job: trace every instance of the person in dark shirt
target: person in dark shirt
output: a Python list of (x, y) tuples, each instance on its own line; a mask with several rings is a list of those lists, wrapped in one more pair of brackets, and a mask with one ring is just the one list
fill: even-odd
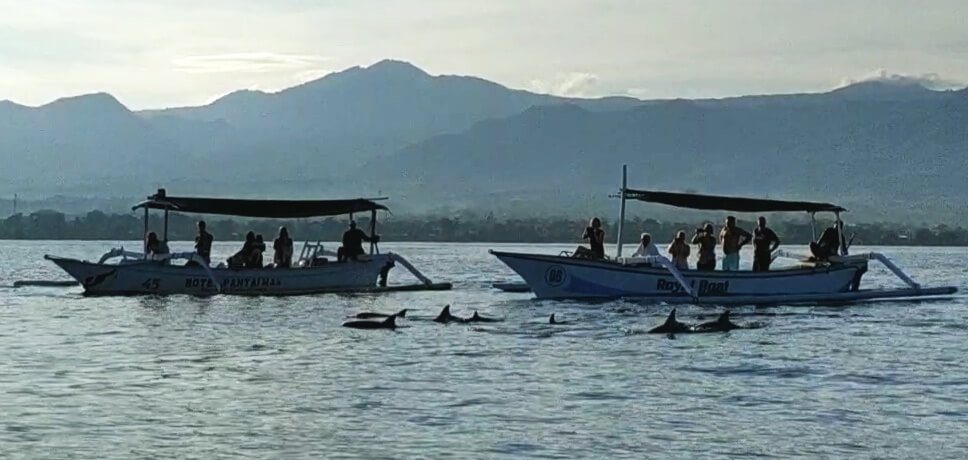
[(245, 268), (264, 268), (263, 258), (263, 254), (266, 248), (262, 234), (255, 235), (255, 240), (251, 247), (247, 263)]
[(754, 250), (753, 271), (768, 271), (772, 260), (772, 252), (776, 250), (780, 244), (780, 240), (773, 230), (767, 227), (765, 217), (761, 216), (758, 219), (758, 225), (754, 230), (754, 235), (753, 240)]
[(839, 233), (836, 224), (824, 230), (817, 242), (810, 242), (810, 250), (816, 260), (827, 261), (829, 257), (837, 255), (840, 243)]
[(590, 220), (589, 224), (584, 231), (581, 239), (589, 241), (589, 249), (583, 246), (579, 246), (574, 253), (575, 257), (598, 259), (603, 259), (605, 256), (604, 245), (605, 233), (599, 218), (595, 217)]
[(342, 246), (339, 248), (337, 257), (339, 262), (350, 260), (356, 260), (359, 255), (365, 254), (362, 244), (364, 241), (369, 242), (379, 242), (377, 234), (371, 237), (357, 227), (355, 221), (350, 221), (350, 228), (343, 234), (342, 241)]
[(278, 237), (274, 240), (273, 247), (274, 251), (273, 262), (275, 268), (287, 268), (291, 267), (291, 264), (293, 252), (293, 241), (289, 236), (288, 231), (286, 227), (280, 227)]
[(198, 231), (195, 240), (195, 252), (208, 264), (210, 264), (211, 251), (211, 247), (214, 239), (213, 235), (206, 231), (206, 221), (198, 221), (197, 226)]
[(251, 231), (246, 234), (245, 241), (243, 248), (231, 256), (227, 260), (227, 264), (230, 269), (240, 269), (248, 266), (250, 262), (254, 246), (256, 242), (256, 238), (254, 232)]

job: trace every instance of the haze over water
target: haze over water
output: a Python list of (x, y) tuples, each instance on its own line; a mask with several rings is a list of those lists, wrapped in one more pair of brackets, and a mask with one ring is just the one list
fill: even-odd
[[(555, 253), (569, 247), (549, 245), (385, 244), (382, 249), (402, 253), (434, 280), (454, 282), (454, 291), (284, 298), (190, 297), (83, 298), (79, 288), (0, 288), (0, 414), (0, 458), (564, 458), (813, 457), (964, 458), (968, 453), (964, 427), (968, 421), (968, 367), (965, 363), (966, 297), (936, 302), (881, 302), (839, 307), (734, 308), (735, 322), (763, 321), (766, 328), (670, 338), (642, 333), (665, 319), (669, 306), (621, 301), (588, 304), (531, 300), (530, 295), (492, 291), (490, 281), (512, 279), (510, 272), (485, 251), (489, 248)], [(100, 242), (4, 242), (0, 242), (0, 286), (21, 279), (64, 279), (53, 264), (41, 261), (44, 253), (94, 259), (113, 244)], [(881, 248), (917, 280), (927, 285), (957, 285), (964, 291), (968, 256), (963, 248)], [(412, 308), (399, 331), (358, 331), (339, 327), (345, 316), (362, 310), (388, 312)], [(448, 302), (457, 314), (470, 315), (473, 310), (507, 320), (487, 325), (441, 325), (428, 321)], [(874, 268), (865, 277), (866, 287), (899, 285), (886, 270)], [(680, 319), (698, 323), (697, 315), (713, 316), (719, 309), (680, 307)], [(551, 313), (574, 324), (553, 327), (546, 322)], [(217, 245), (216, 260), (232, 252), (234, 245)], [(410, 281), (397, 267), (390, 282)]]

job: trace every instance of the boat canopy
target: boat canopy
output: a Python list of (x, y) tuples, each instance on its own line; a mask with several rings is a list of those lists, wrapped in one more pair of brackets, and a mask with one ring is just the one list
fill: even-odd
[(164, 189), (160, 189), (156, 194), (148, 197), (146, 201), (137, 204), (131, 209), (164, 209), (186, 213), (213, 214), (263, 218), (299, 218), (340, 215), (377, 210), (388, 210), (388, 208), (369, 199), (309, 200), (265, 200), (183, 197), (166, 196)]
[(666, 192), (626, 189), (623, 196), (627, 199), (634, 199), (646, 202), (659, 203), (684, 208), (710, 210), (721, 210), (739, 212), (792, 212), (801, 211), (810, 213), (823, 212), (833, 212), (838, 213), (846, 210), (842, 207), (828, 203), (763, 199)]

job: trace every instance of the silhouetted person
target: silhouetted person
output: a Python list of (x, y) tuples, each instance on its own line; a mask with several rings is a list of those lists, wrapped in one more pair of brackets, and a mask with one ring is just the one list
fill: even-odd
[(149, 232), (146, 237), (146, 255), (153, 256), (151, 257), (166, 255), (170, 253), (167, 243), (160, 240), (157, 236), (155, 232)]
[(688, 269), (688, 260), (691, 251), (689, 246), (686, 241), (686, 233), (683, 231), (679, 231), (673, 241), (668, 248), (668, 252), (677, 269), (683, 270)]
[(575, 257), (579, 257), (597, 259), (603, 259), (605, 256), (604, 245), (605, 233), (599, 218), (595, 217), (590, 220), (589, 224), (584, 231), (581, 239), (589, 241), (589, 249), (579, 245), (574, 254)]
[(837, 255), (840, 243), (839, 234), (835, 223), (835, 225), (824, 230), (817, 242), (810, 242), (810, 250), (815, 259), (826, 261), (832, 256)]
[(357, 227), (355, 221), (350, 221), (350, 229), (343, 233), (342, 242), (342, 246), (338, 251), (338, 261), (355, 260), (361, 255), (365, 254), (362, 244), (364, 241), (369, 242), (378, 242), (379, 239), (377, 235), (371, 237)]
[(249, 260), (250, 260), (252, 251), (256, 240), (254, 232), (250, 231), (246, 235), (244, 244), (241, 250), (229, 257), (227, 260), (228, 267), (232, 269), (238, 269), (246, 267)]
[(262, 234), (257, 234), (255, 240), (251, 247), (246, 268), (264, 268), (263, 258), (263, 254), (266, 248)]
[(648, 233), (642, 233), (640, 236), (640, 243), (636, 250), (631, 257), (660, 256), (658, 249), (652, 241), (651, 235)]
[(290, 268), (293, 254), (293, 241), (289, 236), (288, 231), (286, 227), (280, 227), (278, 236), (274, 241), (273, 245), (274, 253), (273, 259), (274, 267), (279, 268)]
[(739, 253), (742, 247), (751, 241), (752, 235), (747, 231), (736, 226), (736, 221), (734, 216), (728, 216), (725, 224), (720, 233), (720, 241), (723, 247), (724, 256), (722, 266), (722, 271), (739, 271)]
[(773, 230), (767, 227), (765, 217), (761, 216), (758, 219), (758, 225), (754, 230), (754, 235), (753, 240), (754, 250), (753, 271), (768, 271), (772, 261), (772, 252), (776, 250), (780, 244), (780, 240)]
[(714, 229), (712, 223), (707, 223), (704, 227), (697, 229), (691, 243), (698, 245), (699, 256), (696, 269), (702, 271), (714, 271), (716, 262), (715, 248), (717, 244), (717, 240), (714, 234)]
[(206, 221), (198, 221), (197, 226), (198, 231), (195, 240), (195, 252), (204, 260), (206, 264), (210, 264), (211, 248), (214, 238), (206, 229)]

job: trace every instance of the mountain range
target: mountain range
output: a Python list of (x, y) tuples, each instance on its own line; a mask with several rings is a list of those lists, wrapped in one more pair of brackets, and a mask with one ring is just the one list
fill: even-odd
[[(825, 93), (757, 96), (696, 100), (640, 100), (628, 97), (568, 98), (511, 89), (477, 77), (432, 76), (409, 63), (387, 60), (365, 67), (354, 67), (280, 92), (236, 91), (203, 106), (133, 112), (107, 93), (64, 98), (36, 108), (0, 101), (0, 194), (39, 198), (56, 195), (114, 198), (143, 196), (162, 185), (172, 194), (295, 197), (392, 195), (395, 210), (442, 213), (468, 209), (480, 212), (557, 215), (613, 211), (607, 195), (617, 189), (621, 164), (630, 164), (630, 186), (838, 202), (867, 219), (895, 219), (965, 223), (968, 195), (962, 179), (968, 160), (968, 90), (934, 91), (912, 83), (865, 81)], [(668, 212), (642, 206), (637, 212)]]

